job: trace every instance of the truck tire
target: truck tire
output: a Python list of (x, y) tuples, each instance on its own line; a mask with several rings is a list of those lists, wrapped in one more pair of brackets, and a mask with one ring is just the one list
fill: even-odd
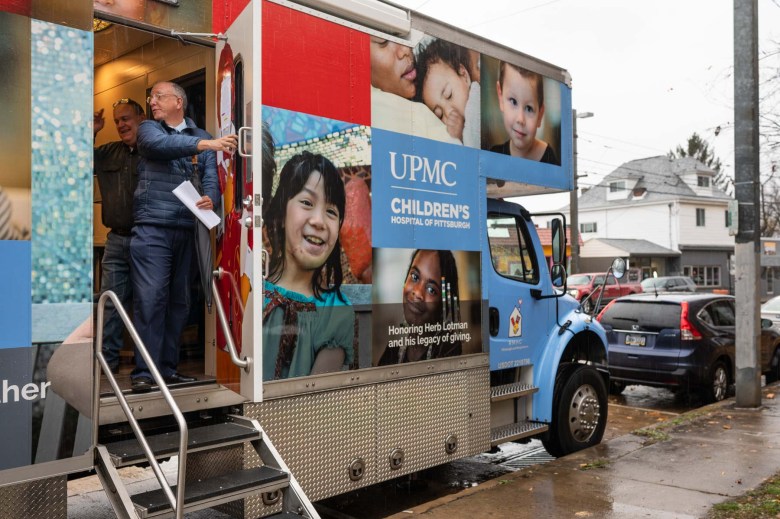
[(608, 412), (608, 399), (606, 385), (596, 369), (588, 365), (576, 364), (562, 370), (558, 375), (555, 386), (552, 421), (547, 436), (543, 441), (544, 448), (553, 456), (560, 457), (600, 443), (605, 430)]

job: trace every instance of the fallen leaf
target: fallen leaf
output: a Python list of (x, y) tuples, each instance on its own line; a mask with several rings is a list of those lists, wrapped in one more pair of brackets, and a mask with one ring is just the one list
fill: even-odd
[(591, 517), (593, 514), (591, 512), (585, 511), (580, 511), (573, 514), (577, 517)]
[(735, 482), (740, 485), (742, 484), (742, 480), (740, 479), (739, 479)]
[(732, 416), (730, 415), (725, 416), (729, 419), (732, 419)]
[(773, 399), (775, 398), (775, 394), (773, 393), (767, 393), (766, 398), (769, 399)]
[(731, 426), (726, 424), (724, 424), (723, 427), (723, 429), (731, 429)]
[(725, 471), (722, 471), (721, 474), (721, 476), (724, 476), (725, 475)]

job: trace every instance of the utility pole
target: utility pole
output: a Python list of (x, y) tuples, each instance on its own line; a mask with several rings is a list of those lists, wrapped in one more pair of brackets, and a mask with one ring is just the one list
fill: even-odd
[(758, 11), (757, 0), (734, 0), (734, 90), (735, 122), (735, 189), (738, 206), (738, 223), (735, 247), (736, 263), (735, 275), (736, 279), (736, 403), (738, 407), (757, 407), (761, 405), (759, 346), (760, 330), (760, 308), (757, 288), (759, 257), (759, 189), (760, 183), (759, 164), (758, 43)]
[(580, 258), (578, 208), (578, 162), (577, 141), (578, 137), (577, 132), (577, 119), (593, 117), (593, 112), (585, 112), (578, 114), (576, 110), (572, 110), (573, 148), (573, 178), (572, 189), (570, 192), (570, 221), (571, 255), (570, 270), (569, 274), (575, 274), (580, 272), (579, 260)]

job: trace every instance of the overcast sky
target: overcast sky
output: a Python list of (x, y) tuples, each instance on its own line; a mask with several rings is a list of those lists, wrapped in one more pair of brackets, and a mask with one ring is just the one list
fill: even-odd
[[(397, 3), (516, 49), (568, 70), (572, 77), (573, 108), (580, 112), (594, 112), (594, 117), (578, 120), (579, 175), (589, 175), (579, 179), (580, 186), (592, 185), (625, 161), (664, 154), (683, 143), (694, 131), (710, 142), (726, 167), (733, 168), (733, 2), (728, 0), (655, 0), (651, 2), (630, 0), (392, 0)], [(758, 0), (761, 51), (770, 50), (770, 39), (780, 43), (780, 9), (778, 0)], [(569, 198), (557, 195), (543, 204), (551, 210), (566, 204)], [(538, 210), (538, 201), (528, 201), (529, 209)]]

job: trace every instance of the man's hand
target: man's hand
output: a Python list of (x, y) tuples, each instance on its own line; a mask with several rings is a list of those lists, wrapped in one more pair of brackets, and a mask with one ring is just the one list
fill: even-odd
[(238, 142), (237, 135), (232, 134), (217, 139), (209, 140), (202, 140), (198, 142), (197, 148), (199, 152), (208, 150), (215, 151), (221, 151), (232, 155), (236, 149)]
[(205, 195), (200, 198), (201, 199), (196, 202), (196, 207), (206, 210), (213, 210), (214, 206), (212, 201), (209, 196)]
[(105, 118), (103, 117), (104, 109), (101, 108), (99, 111), (94, 112), (93, 119), (93, 136), (97, 134), (101, 130), (104, 128), (105, 122)]

